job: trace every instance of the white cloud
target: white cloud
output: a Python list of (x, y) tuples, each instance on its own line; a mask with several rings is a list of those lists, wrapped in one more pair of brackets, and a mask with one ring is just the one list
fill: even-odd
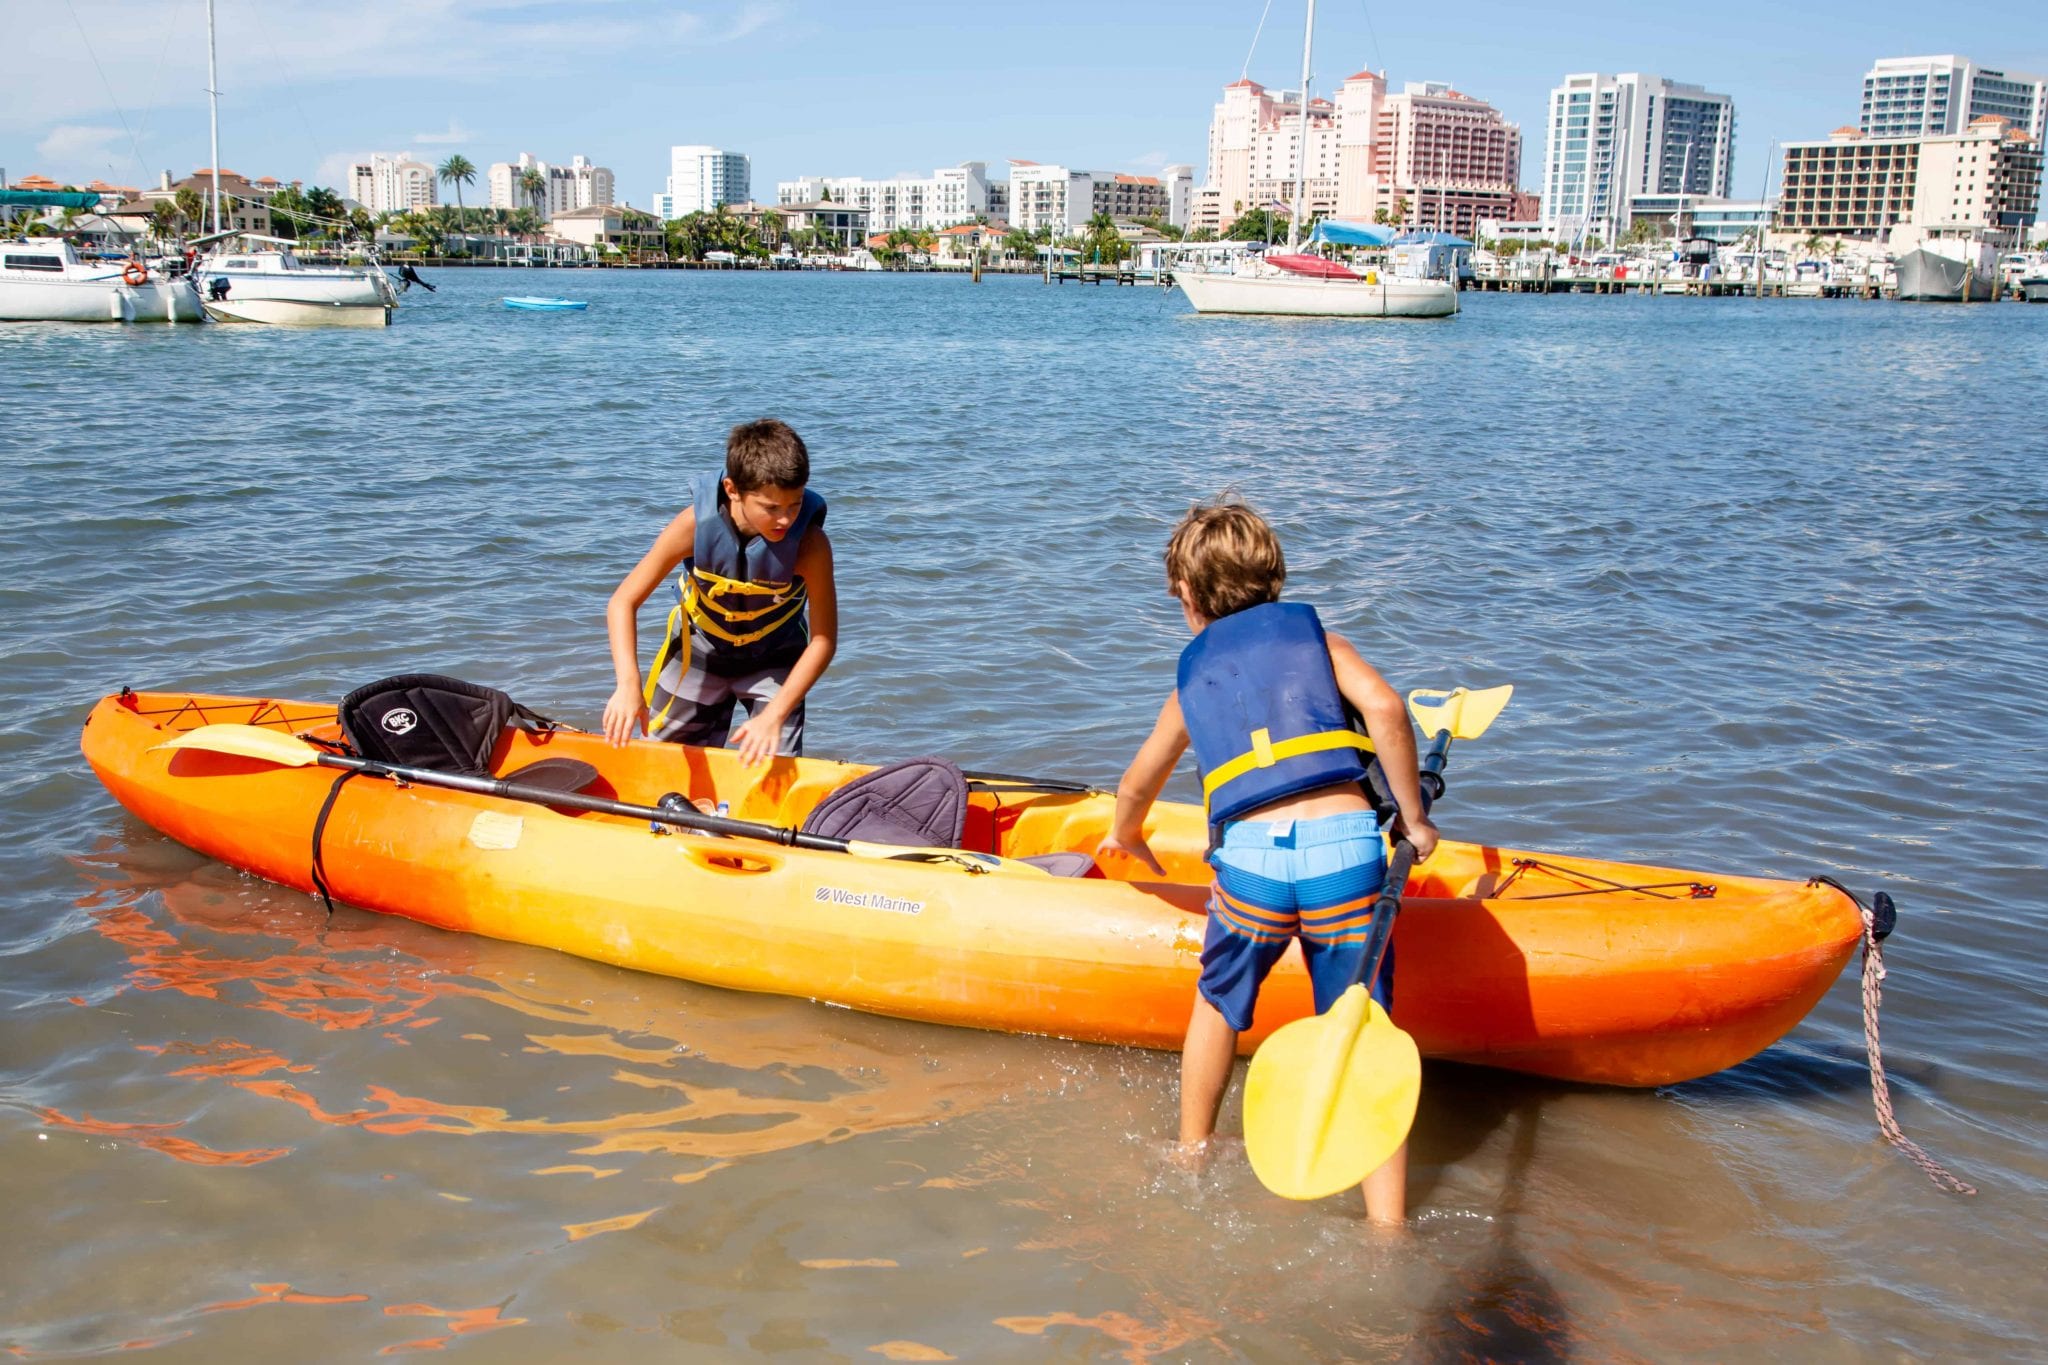
[(1126, 164), (1136, 169), (1156, 172), (1171, 164), (1171, 159), (1165, 151), (1150, 151), (1127, 159)]
[(65, 124), (53, 128), (37, 145), (37, 154), (47, 162), (62, 166), (89, 168), (103, 175), (131, 162), (134, 157), (127, 131), (119, 127)]
[[(640, 61), (743, 39), (782, 18), (783, 5), (762, 0), (703, 0), (707, 13), (678, 10), (666, 0), (562, 0), (543, 6), (524, 0), (355, 0), (340, 6), (325, 0), (267, 0), (234, 6), (219, 29), (219, 61), (225, 120), (237, 99), (271, 87), (385, 79), (447, 81), (454, 70), (466, 79), (533, 78), (537, 52), (553, 61), (625, 53)], [(19, 128), (103, 118), (119, 99), (132, 123), (144, 109), (195, 106), (204, 100), (206, 55), (203, 31), (190, 24), (186, 6), (155, 0), (97, 0), (88, 38), (61, 5), (24, 6), (8, 16), (11, 49), (38, 54), (0, 81), (0, 127)]]
[(452, 116), (446, 131), (435, 133), (415, 133), (412, 140), (415, 144), (431, 146), (456, 146), (476, 141), (475, 135), (461, 126)]

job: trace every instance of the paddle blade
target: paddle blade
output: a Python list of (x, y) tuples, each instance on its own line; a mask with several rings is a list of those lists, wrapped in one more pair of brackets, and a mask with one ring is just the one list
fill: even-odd
[(201, 726), (153, 746), (154, 750), (197, 750), (231, 755), (290, 766), (310, 766), (317, 762), (320, 751), (310, 744), (277, 730), (242, 724), (219, 723)]
[(1359, 1184), (1398, 1150), (1412, 1125), (1419, 1098), (1421, 1073), (1417, 1046), (1359, 984), (1351, 987), (1325, 1014), (1287, 1024), (1266, 1039), (1251, 1061), (1245, 1089), (1244, 1128), (1247, 1151), (1256, 1176), (1274, 1193), (1296, 1200), (1319, 1199)]
[(1454, 740), (1476, 739), (1481, 736), (1506, 706), (1513, 692), (1513, 685), (1509, 684), (1474, 692), (1461, 687), (1448, 692), (1425, 690), (1412, 691), (1408, 699), (1410, 710), (1425, 738), (1432, 738), (1439, 732), (1448, 730)]

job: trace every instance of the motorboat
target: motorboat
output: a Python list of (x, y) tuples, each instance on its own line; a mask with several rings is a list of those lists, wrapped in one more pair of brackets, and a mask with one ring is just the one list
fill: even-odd
[(280, 325), (386, 326), (398, 301), (397, 292), (381, 266), (310, 266), (299, 260), (289, 239), (242, 233), (236, 250), (215, 250), (201, 260), (195, 271), (210, 314), (217, 320), (270, 323)]
[(587, 301), (579, 301), (562, 298), (530, 297), (505, 297), (502, 301), (505, 308), (515, 310), (554, 312), (585, 311), (589, 305)]
[(395, 305), (382, 303), (349, 303), (332, 301), (261, 298), (215, 300), (209, 297), (202, 302), (207, 316), (220, 323), (241, 323), (293, 327), (340, 327), (373, 328), (389, 326)]
[(1998, 280), (1995, 249), (1988, 243), (1967, 237), (1928, 237), (1913, 249), (1897, 256), (1897, 298), (1902, 301), (1965, 302), (1994, 300), (1997, 296)]

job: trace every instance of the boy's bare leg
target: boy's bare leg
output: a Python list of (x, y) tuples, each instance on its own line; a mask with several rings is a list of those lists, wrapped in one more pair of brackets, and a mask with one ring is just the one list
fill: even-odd
[(1181, 1112), (1179, 1140), (1183, 1156), (1198, 1155), (1213, 1134), (1221, 1104), (1234, 1066), (1238, 1035), (1208, 1000), (1197, 994), (1186, 1035), (1181, 1065)]
[(1405, 1140), (1394, 1154), (1367, 1177), (1362, 1186), (1368, 1219), (1375, 1224), (1397, 1225), (1405, 1223), (1407, 1146)]

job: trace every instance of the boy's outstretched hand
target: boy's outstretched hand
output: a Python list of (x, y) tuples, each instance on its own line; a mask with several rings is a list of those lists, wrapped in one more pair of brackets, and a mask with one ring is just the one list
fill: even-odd
[(1122, 839), (1113, 831), (1104, 837), (1099, 844), (1095, 855), (1098, 862), (1107, 854), (1120, 854), (1137, 860), (1162, 877), (1168, 875), (1142, 835), (1133, 835)]
[(622, 747), (637, 734), (645, 734), (649, 710), (639, 689), (622, 686), (616, 690), (606, 705), (603, 718), (603, 732), (608, 742), (615, 747)]
[(730, 734), (729, 745), (738, 751), (742, 765), (748, 768), (778, 757), (783, 719), (770, 708), (752, 715)]

